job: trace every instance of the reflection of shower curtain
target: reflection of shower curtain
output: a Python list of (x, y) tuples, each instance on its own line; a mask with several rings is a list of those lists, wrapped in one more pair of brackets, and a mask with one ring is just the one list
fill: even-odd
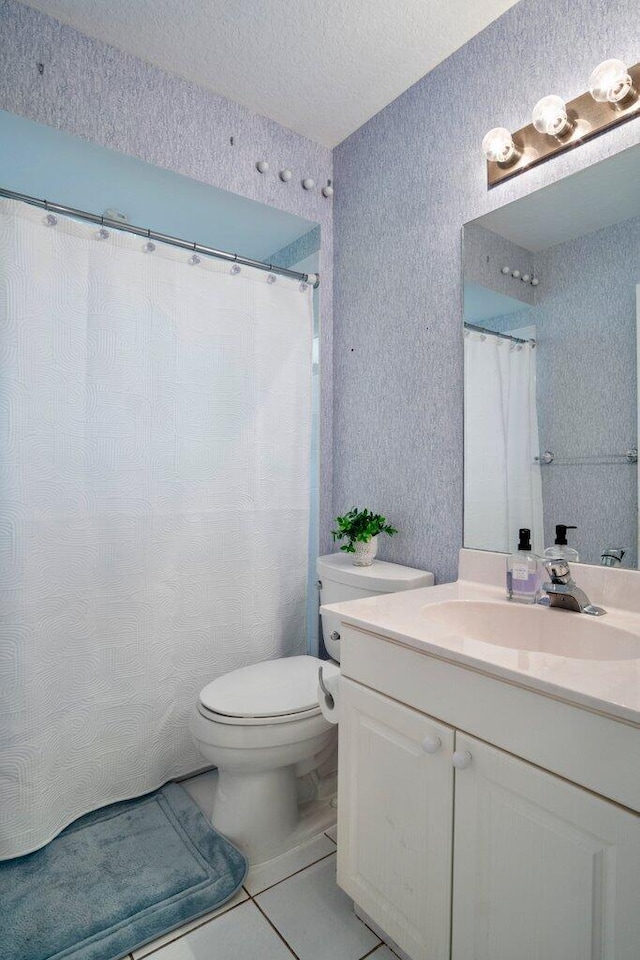
[(533, 458), (539, 453), (535, 389), (535, 349), (529, 345), (518, 346), (498, 337), (468, 332), (465, 337), (465, 464), (464, 542), (466, 547), (511, 552), (517, 545), (518, 528), (526, 526), (532, 530), (533, 548), (537, 553), (543, 551), (542, 504), (540, 468)]
[(41, 846), (75, 818), (103, 804), (141, 794), (203, 764), (190, 738), (188, 720), (203, 684), (230, 669), (268, 658), (304, 652), (308, 532), (312, 294), (296, 282), (245, 269), (235, 277), (224, 264), (167, 247), (143, 252), (144, 239), (116, 232), (99, 240), (97, 228), (60, 217), (47, 226), (43, 211), (0, 200), (0, 430), (3, 436), (0, 492), (0, 859), (19, 855)]

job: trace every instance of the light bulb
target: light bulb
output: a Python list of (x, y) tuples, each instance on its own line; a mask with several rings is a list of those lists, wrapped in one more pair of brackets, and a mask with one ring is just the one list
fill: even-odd
[(497, 127), (490, 130), (483, 139), (482, 144), (482, 149), (485, 156), (488, 161), (495, 162), (503, 166), (508, 166), (515, 162), (519, 156), (519, 152), (515, 145), (510, 132), (505, 128)]
[(632, 81), (626, 66), (620, 59), (609, 59), (599, 64), (592, 73), (589, 80), (589, 90), (595, 101), (602, 102), (609, 102), (613, 104), (618, 104), (634, 93)]
[(572, 124), (568, 117), (565, 103), (559, 96), (551, 95), (543, 98), (534, 106), (532, 117), (533, 125), (537, 131), (558, 138), (569, 132), (572, 128)]

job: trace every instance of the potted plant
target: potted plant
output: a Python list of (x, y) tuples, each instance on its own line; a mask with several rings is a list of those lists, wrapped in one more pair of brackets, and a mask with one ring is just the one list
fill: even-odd
[(357, 566), (368, 566), (372, 564), (377, 552), (378, 543), (377, 538), (381, 532), (391, 536), (398, 532), (388, 524), (384, 516), (374, 514), (366, 508), (362, 510), (354, 507), (342, 517), (338, 516), (335, 520), (339, 528), (332, 531), (334, 542), (346, 538), (347, 542), (341, 545), (340, 549), (345, 552), (354, 554), (352, 563)]

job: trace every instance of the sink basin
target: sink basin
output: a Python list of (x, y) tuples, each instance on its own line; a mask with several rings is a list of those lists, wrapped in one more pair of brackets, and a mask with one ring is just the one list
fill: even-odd
[(451, 600), (427, 605), (423, 608), (424, 617), (448, 633), (466, 639), (485, 642), (509, 649), (583, 660), (632, 660), (640, 658), (640, 636), (584, 614), (555, 610), (539, 605), (526, 606), (507, 602), (462, 600)]

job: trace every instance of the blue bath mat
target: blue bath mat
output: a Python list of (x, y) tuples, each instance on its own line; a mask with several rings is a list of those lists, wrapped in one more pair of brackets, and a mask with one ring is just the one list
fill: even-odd
[(170, 784), (155, 792), (135, 800), (114, 804), (78, 819), (43, 849), (29, 855), (0, 863), (0, 955), (3, 960), (115, 960), (170, 930), (220, 906), (236, 892), (244, 880), (247, 868), (245, 856), (212, 828), (188, 794), (177, 784)]

